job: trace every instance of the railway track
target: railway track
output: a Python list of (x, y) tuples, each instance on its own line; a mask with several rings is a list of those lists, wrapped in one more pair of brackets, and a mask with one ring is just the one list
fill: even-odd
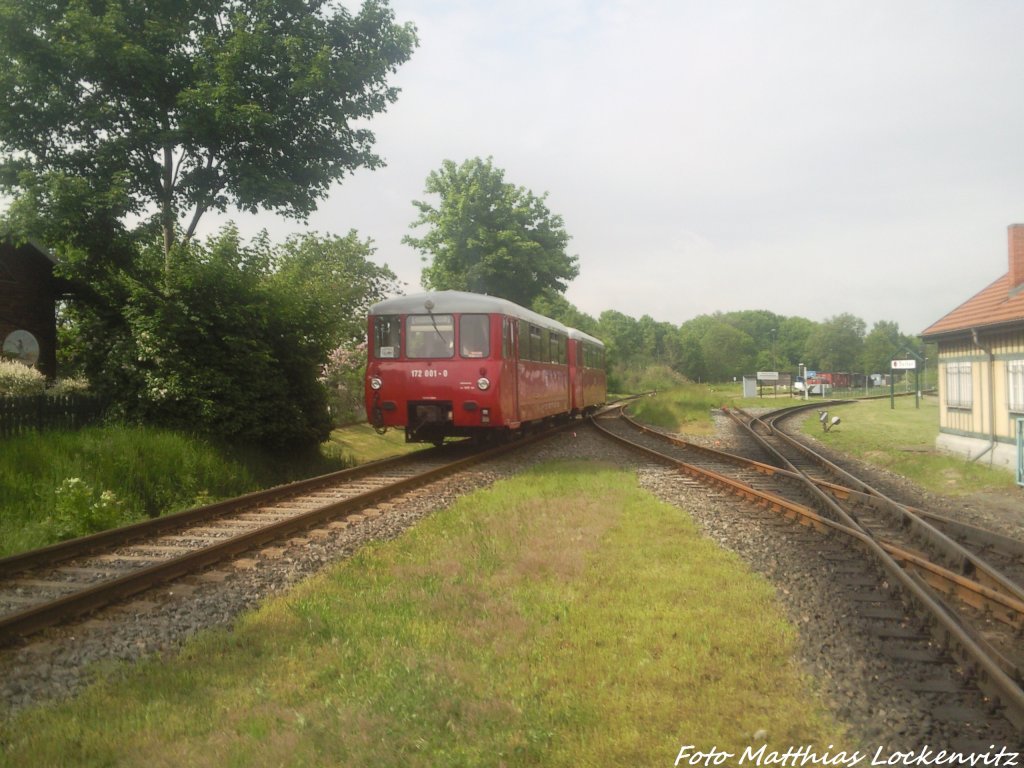
[[(757, 418), (739, 413), (731, 415), (738, 428), (744, 429), (760, 460), (717, 451), (676, 439), (623, 418), (608, 416), (594, 421), (605, 434), (668, 463), (700, 482), (709, 484), (774, 511), (820, 533), (814, 546), (825, 550), (829, 573), (822, 576), (841, 582), (875, 626), (872, 631), (886, 638), (885, 652), (906, 664), (909, 684), (917, 690), (934, 690), (937, 707), (949, 707), (949, 696), (956, 696), (957, 685), (933, 675), (938, 661), (955, 659), (968, 683), (984, 692), (986, 708), (1024, 729), (1024, 643), (1024, 588), (1022, 584), (1020, 543), (1004, 537), (983, 537), (960, 525), (953, 534), (941, 531), (937, 517), (903, 506), (837, 467), (782, 433), (776, 418)], [(988, 556), (1000, 549), (1003, 567), (993, 565)], [(962, 705), (964, 718), (973, 717), (969, 705)]]
[(318, 526), (340, 524), (372, 506), (470, 466), (556, 433), (552, 431), (483, 451), (467, 444), (453, 444), (298, 482), (0, 559), (0, 645), (11, 645), (40, 630), (95, 611), (107, 605), (144, 592), (152, 587), (201, 571), (218, 562)]

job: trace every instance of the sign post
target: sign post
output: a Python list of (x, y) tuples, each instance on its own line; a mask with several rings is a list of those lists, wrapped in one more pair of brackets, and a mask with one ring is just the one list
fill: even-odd
[[(895, 373), (898, 370), (914, 370), (917, 377), (916, 359), (895, 359), (891, 361), (891, 392), (890, 396), (891, 402), (891, 409), (894, 409)], [(919, 408), (919, 387), (915, 387), (916, 391), (915, 398), (915, 407)]]

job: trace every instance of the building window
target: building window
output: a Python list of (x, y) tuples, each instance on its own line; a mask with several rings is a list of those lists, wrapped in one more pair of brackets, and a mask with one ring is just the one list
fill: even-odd
[(973, 408), (972, 367), (970, 362), (946, 363), (945, 381), (946, 385), (946, 406), (954, 408)]
[(1007, 362), (1008, 390), (1009, 410), (1016, 412), (1024, 412), (1024, 360), (1016, 360)]

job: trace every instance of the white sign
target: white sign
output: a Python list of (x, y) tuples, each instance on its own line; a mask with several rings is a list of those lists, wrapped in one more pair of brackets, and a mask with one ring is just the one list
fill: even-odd
[(910, 359), (903, 360), (891, 360), (891, 369), (896, 370), (907, 369), (911, 370), (916, 369), (916, 360)]
[(779, 381), (779, 373), (777, 372), (758, 371), (756, 376), (759, 381)]

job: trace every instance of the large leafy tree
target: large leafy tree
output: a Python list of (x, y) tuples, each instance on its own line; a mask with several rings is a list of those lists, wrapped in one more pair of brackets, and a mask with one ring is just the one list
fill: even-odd
[(580, 310), (567, 299), (564, 295), (553, 290), (548, 290), (534, 300), (530, 308), (542, 315), (552, 318), (566, 325), (592, 335), (599, 335), (598, 323), (596, 319)]
[(274, 272), (269, 279), (282, 295), (289, 298), (288, 304), (296, 315), (296, 326), (305, 329), (305, 334), (329, 351), (341, 347), (352, 348), (364, 340), (366, 335), (366, 316), (371, 305), (399, 291), (400, 286), (394, 273), (386, 266), (381, 266), (373, 262), (375, 251), (372, 240), (362, 241), (354, 229), (344, 237), (311, 233), (293, 236), (274, 249)]
[(921, 350), (921, 345), (919, 340), (901, 333), (898, 323), (890, 321), (877, 321), (864, 339), (862, 361), (863, 369), (869, 373), (887, 373), (890, 369), (892, 360), (898, 357), (906, 357), (909, 350), (919, 354)]
[(434, 260), (422, 272), (423, 283), (427, 288), (465, 290), (496, 295), (527, 306), (549, 289), (563, 294), (568, 283), (578, 275), (578, 258), (565, 253), (569, 238), (561, 216), (551, 213), (546, 204), (546, 194), (538, 197), (528, 190), (506, 182), (502, 170), (493, 166), (491, 159), (474, 158), (457, 165), (451, 160), (444, 161), (440, 170), (431, 171), (424, 190), (440, 199), (436, 206), (424, 201), (413, 201), (420, 214), (411, 227), (427, 226), (429, 230), (421, 237), (406, 236), (403, 240)]
[(346, 282), (369, 295), (387, 278), (337, 254), (365, 256), (367, 248), (355, 242), (292, 242), (276, 254), (264, 238), (244, 248), (232, 232), (204, 246), (194, 240), (201, 218), (210, 211), (268, 210), (301, 219), (311, 213), (332, 184), (358, 168), (380, 166), (365, 120), (384, 110), (398, 95), (386, 81), (417, 45), (413, 27), (396, 24), (386, 0), (366, 0), (356, 12), (326, 0), (183, 0), (149, 3), (113, 0), (0, 0), (0, 188), (15, 198), (5, 217), (8, 228), (40, 237), (61, 256), (60, 270), (73, 286), (73, 300), (63, 313), (72, 361), (128, 415), (277, 444), (308, 441), (321, 436), (327, 417), (317, 377), (329, 351), (355, 331), (324, 320), (361, 303), (351, 292), (325, 295)]
[(809, 319), (797, 316), (782, 318), (779, 326), (776, 342), (776, 348), (779, 370), (787, 370), (794, 373), (798, 372), (800, 364), (806, 362), (804, 358), (807, 341), (817, 324)]
[(151, 218), (161, 232), (166, 273), (176, 240), (191, 240), (204, 213), (233, 206), (248, 211), (268, 209), (301, 218), (313, 211), (332, 183), (359, 167), (375, 167), (382, 162), (372, 151), (373, 133), (357, 123), (385, 109), (398, 96), (386, 77), (408, 58), (417, 41), (412, 26), (396, 24), (384, 0), (367, 0), (356, 14), (324, 0), (182, 0), (144, 4), (127, 0), (0, 0), (0, 187), (19, 193), (39, 219), (67, 222), (64, 240), (76, 240), (93, 259), (109, 258), (85, 233), (90, 228), (102, 238), (117, 232), (126, 219)]
[(819, 370), (835, 372), (847, 372), (856, 371), (860, 366), (866, 327), (865, 322), (861, 319), (848, 313), (844, 313), (826, 319), (818, 325), (808, 337), (805, 348), (806, 364)]
[(879, 321), (874, 324), (870, 332), (865, 336), (862, 353), (862, 366), (868, 373), (888, 373), (890, 366), (890, 362), (901, 348), (902, 339), (897, 322)]
[(711, 325), (701, 339), (701, 351), (707, 377), (712, 381), (724, 381), (750, 372), (755, 368), (756, 351), (755, 344), (749, 335), (723, 319)]

